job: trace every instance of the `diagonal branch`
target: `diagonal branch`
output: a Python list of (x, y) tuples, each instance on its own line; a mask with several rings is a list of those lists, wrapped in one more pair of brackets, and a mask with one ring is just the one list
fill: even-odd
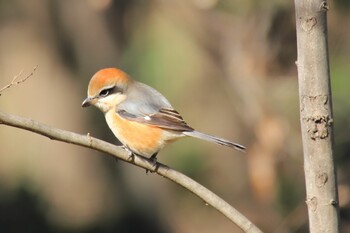
[(0, 112), (0, 124), (2, 124), (30, 131), (50, 138), (50, 139), (73, 144), (89, 148), (106, 153), (124, 161), (158, 174), (174, 182), (187, 189), (202, 199), (206, 203), (210, 205), (224, 215), (245, 232), (250, 233), (262, 233), (262, 231), (234, 208), (214, 193), (192, 179), (181, 173), (163, 164), (157, 162), (155, 167), (152, 160), (141, 156), (131, 156), (130, 153), (119, 146), (114, 145), (88, 135), (83, 135), (56, 128), (37, 122), (33, 120), (12, 115)]

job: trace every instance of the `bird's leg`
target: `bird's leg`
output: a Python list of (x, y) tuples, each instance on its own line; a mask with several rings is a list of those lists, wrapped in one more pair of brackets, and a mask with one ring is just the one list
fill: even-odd
[(157, 157), (156, 157), (158, 153), (159, 152), (154, 153), (150, 158), (150, 160), (152, 161), (154, 168), (156, 166), (157, 162)]
[(135, 157), (134, 158), (135, 155), (128, 146), (124, 145), (122, 145), (122, 148), (128, 152), (129, 152), (129, 156), (128, 160), (133, 161), (134, 161)]
[[(158, 167), (157, 166), (157, 160), (156, 155), (157, 157), (158, 152), (155, 153), (149, 158), (151, 161), (153, 167), (155, 171), (156, 171)], [(154, 172), (147, 169), (146, 172), (147, 175), (148, 173), (149, 172)]]

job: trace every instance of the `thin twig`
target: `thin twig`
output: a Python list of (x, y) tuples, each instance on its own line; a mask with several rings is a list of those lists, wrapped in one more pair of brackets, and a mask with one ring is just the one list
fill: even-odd
[(36, 70), (38, 66), (37, 64), (33, 69), (33, 71), (28, 75), (24, 78), (17, 81), (17, 80), (21, 75), (22, 77), (23, 71), (23, 70), (19, 72), (20, 73), (16, 75), (9, 84), (0, 89), (0, 95), (1, 97), (1, 92), (5, 91), (4, 90), (9, 88), (15, 85), (17, 85), (24, 82), (32, 76), (33, 76), (33, 75)]
[(237, 210), (214, 193), (192, 179), (181, 173), (165, 165), (158, 162), (155, 165), (153, 160), (140, 156), (133, 156), (133, 160), (130, 160), (130, 153), (122, 148), (90, 136), (91, 134), (83, 135), (59, 129), (28, 119), (0, 112), (0, 124), (8, 125), (30, 131), (51, 138), (49, 139), (70, 143), (89, 148), (106, 153), (126, 162), (158, 174), (174, 182), (187, 189), (202, 199), (206, 203), (210, 205), (225, 216), (239, 227), (243, 232), (254, 233), (262, 233), (262, 231)]

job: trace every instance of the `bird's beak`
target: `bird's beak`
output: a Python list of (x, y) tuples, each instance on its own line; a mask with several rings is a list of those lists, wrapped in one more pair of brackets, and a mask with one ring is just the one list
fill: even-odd
[(82, 103), (82, 107), (87, 107), (91, 106), (92, 103), (91, 103), (93, 99), (94, 98), (87, 97)]

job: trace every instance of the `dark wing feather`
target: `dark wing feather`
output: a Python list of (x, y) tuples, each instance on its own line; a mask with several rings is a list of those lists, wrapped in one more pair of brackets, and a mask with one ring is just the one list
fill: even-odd
[(122, 117), (129, 120), (139, 122), (145, 124), (156, 126), (160, 128), (177, 131), (194, 131), (192, 130), (194, 129), (187, 125), (187, 124), (176, 110), (168, 108), (161, 108), (158, 112), (147, 115), (142, 117), (129, 113), (124, 110), (118, 110), (117, 113)]

